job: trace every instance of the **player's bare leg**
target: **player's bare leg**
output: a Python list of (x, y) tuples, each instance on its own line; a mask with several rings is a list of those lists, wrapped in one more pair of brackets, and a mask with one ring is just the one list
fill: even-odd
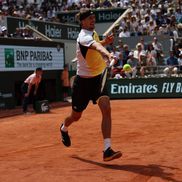
[(60, 128), (61, 136), (63, 144), (68, 147), (71, 145), (71, 141), (68, 133), (68, 128), (73, 122), (77, 121), (81, 118), (82, 112), (76, 112), (72, 110), (71, 115), (66, 118), (65, 119), (63, 123)]
[(64, 123), (65, 127), (69, 127), (73, 122), (77, 121), (81, 118), (82, 112), (75, 112), (73, 109), (71, 113), (70, 115), (70, 117), (69, 115), (66, 119), (65, 117)]
[(105, 96), (104, 96), (99, 99), (98, 104), (102, 114), (102, 122), (101, 127), (104, 140), (104, 153), (103, 157), (104, 161), (109, 161), (114, 159), (119, 158), (122, 156), (121, 152), (119, 151), (116, 152), (111, 149), (111, 117), (111, 112), (110, 101), (109, 97)]
[(105, 96), (104, 96), (100, 98), (98, 102), (99, 107), (102, 113), (102, 121), (101, 126), (103, 137), (104, 139), (109, 138), (111, 138), (111, 110), (109, 97)]

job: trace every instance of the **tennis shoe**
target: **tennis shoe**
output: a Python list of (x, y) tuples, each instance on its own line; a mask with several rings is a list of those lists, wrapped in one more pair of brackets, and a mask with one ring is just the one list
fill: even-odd
[(67, 147), (71, 146), (71, 142), (68, 132), (65, 132), (61, 130), (61, 127), (64, 125), (62, 124), (60, 128), (61, 135), (62, 143)]
[(114, 159), (120, 158), (122, 155), (123, 154), (119, 151), (116, 152), (111, 149), (111, 147), (110, 147), (105, 151), (103, 153), (103, 160), (106, 161), (110, 161)]

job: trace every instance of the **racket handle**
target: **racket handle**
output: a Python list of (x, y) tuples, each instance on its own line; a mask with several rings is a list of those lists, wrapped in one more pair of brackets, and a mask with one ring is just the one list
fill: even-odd
[(109, 67), (112, 67), (115, 63), (115, 59), (112, 59), (110, 62)]

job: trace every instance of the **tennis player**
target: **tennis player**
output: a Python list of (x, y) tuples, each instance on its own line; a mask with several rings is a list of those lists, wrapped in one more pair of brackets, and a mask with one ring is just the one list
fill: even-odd
[(68, 128), (73, 122), (78, 121), (81, 117), (82, 113), (86, 108), (90, 100), (95, 104), (97, 103), (101, 111), (102, 115), (102, 131), (104, 142), (103, 161), (109, 161), (121, 157), (121, 152), (112, 150), (111, 145), (111, 115), (110, 100), (106, 93), (101, 94), (100, 90), (101, 86), (101, 75), (103, 71), (106, 67), (106, 59), (109, 60), (113, 59), (113, 55), (106, 50), (103, 46), (104, 46), (113, 42), (113, 36), (111, 35), (100, 41), (98, 36), (94, 29), (95, 29), (95, 16), (93, 12), (86, 8), (85, 9), (81, 9), (78, 15), (81, 27), (81, 30), (78, 36), (77, 41), (77, 48), (76, 52), (77, 60), (77, 74), (74, 81), (73, 85), (72, 98), (72, 110), (71, 114), (67, 117), (61, 125), (60, 129), (61, 133), (61, 138), (64, 145), (68, 147), (72, 144), (68, 132)]

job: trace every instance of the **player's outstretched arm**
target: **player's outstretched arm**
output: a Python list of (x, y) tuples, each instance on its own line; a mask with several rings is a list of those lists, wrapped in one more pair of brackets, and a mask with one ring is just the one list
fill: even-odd
[(92, 49), (96, 50), (102, 54), (103, 56), (104, 57), (105, 57), (110, 60), (113, 58), (113, 55), (107, 51), (107, 49), (105, 47), (104, 48), (102, 44), (98, 42), (94, 42), (90, 47)]

